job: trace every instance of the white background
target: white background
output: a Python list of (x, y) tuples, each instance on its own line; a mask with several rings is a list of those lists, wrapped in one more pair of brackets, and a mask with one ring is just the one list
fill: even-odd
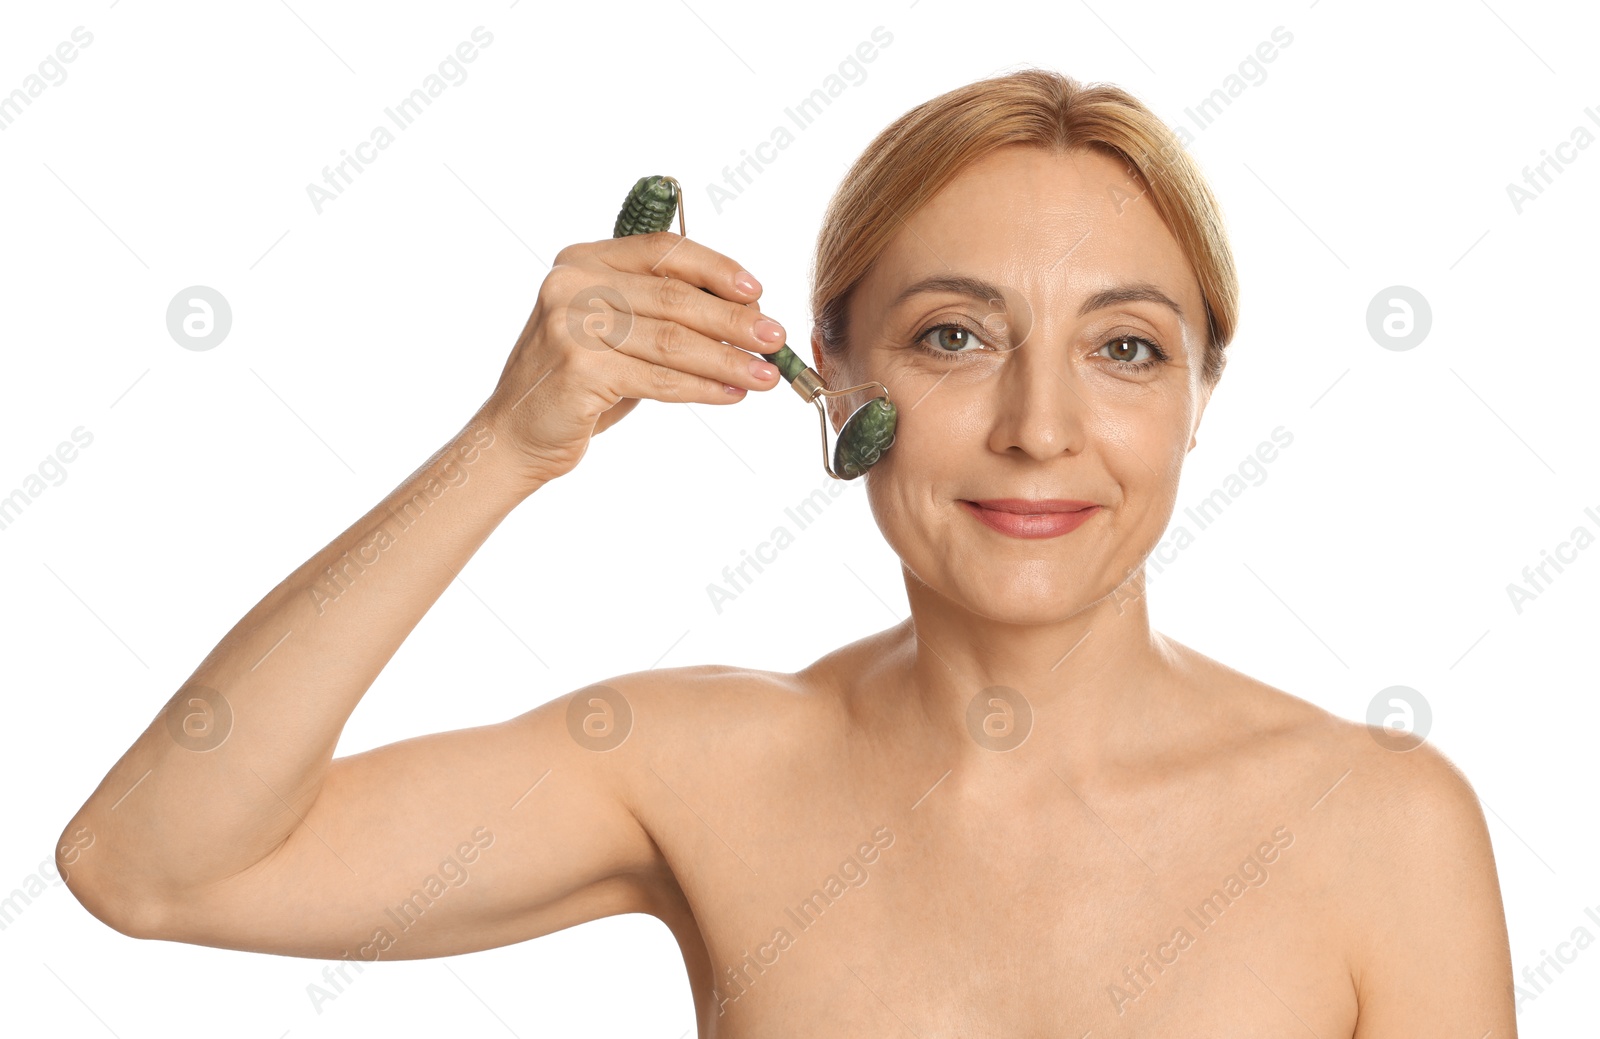
[[(553, 255), (565, 244), (607, 236), (623, 193), (639, 175), (671, 172), (688, 187), (689, 234), (744, 262), (805, 356), (808, 270), (821, 211), (845, 170), (879, 129), (913, 105), (975, 78), (1034, 64), (1127, 87), (1175, 126), (1281, 24), (1294, 40), (1190, 146), (1223, 205), (1243, 284), (1242, 324), (1184, 474), (1175, 524), (1280, 424), (1295, 438), (1255, 485), (1152, 582), (1152, 623), (1167, 635), (1351, 719), (1388, 685), (1416, 688), (1432, 707), (1430, 739), (1464, 769), (1487, 808), (1519, 977), (1600, 906), (1600, 846), (1592, 826), (1597, 721), (1594, 645), (1600, 547), (1587, 550), (1519, 613), (1506, 587), (1600, 511), (1592, 437), (1597, 359), (1593, 311), (1600, 147), (1589, 147), (1518, 213), (1506, 191), (1600, 106), (1593, 10), (1557, 3), (1059, 4), (860, 3), (763, 9), (717, 0), (629, 5), (292, 3), (124, 3), (8, 5), (0, 25), (0, 93), (10, 93), (80, 24), (94, 41), (0, 136), (0, 496), (11, 493), (80, 425), (94, 441), (0, 536), (0, 675), (9, 721), (0, 777), (7, 794), (0, 895), (50, 866), (56, 836), (90, 791), (213, 644), (273, 584), (394, 486), (462, 424), (491, 388)], [(421, 624), (351, 718), (338, 753), (506, 718), (587, 682), (648, 667), (713, 662), (788, 670), (905, 616), (903, 585), (856, 483), (720, 615), (705, 588), (823, 485), (814, 411), (782, 388), (730, 407), (646, 403), (511, 517)], [(96, 921), (56, 883), (0, 930), (0, 986), (19, 1031), (133, 1037), (476, 1033), (683, 1036), (695, 1023), (681, 960), (666, 928), (644, 916), (618, 917), (483, 954), (372, 967), (319, 1014), (306, 994), (322, 962), (127, 939)], [(305, 192), (480, 24), (494, 43), (319, 216)], [(881, 25), (894, 37), (854, 84), (718, 214), (705, 193)], [(1596, 1019), (1600, 945), (1520, 1009), (1523, 1035), (1565, 1035)], [(167, 303), (192, 284), (217, 288), (232, 305), (233, 329), (215, 350), (183, 350), (166, 330)], [(1393, 284), (1417, 289), (1432, 307), (1432, 331), (1414, 350), (1385, 350), (1367, 330), (1368, 303)]]

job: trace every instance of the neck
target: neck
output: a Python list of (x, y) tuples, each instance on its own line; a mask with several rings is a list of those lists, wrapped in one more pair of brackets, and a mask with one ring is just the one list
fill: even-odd
[(875, 700), (898, 745), (912, 747), (972, 776), (1010, 775), (1018, 764), (1048, 764), (1062, 774), (1089, 775), (1112, 763), (1145, 756), (1157, 742), (1171, 741), (1174, 680), (1181, 663), (1170, 643), (1150, 630), (1140, 574), (1116, 594), (1062, 620), (1049, 623), (1016, 623), (980, 616), (947, 599), (906, 572), (911, 617), (889, 633), (894, 650), (883, 656), (862, 696)]

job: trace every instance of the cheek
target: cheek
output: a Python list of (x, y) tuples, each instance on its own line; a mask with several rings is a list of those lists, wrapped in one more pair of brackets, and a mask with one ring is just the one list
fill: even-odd
[(1175, 457), (1180, 461), (1189, 444), (1194, 396), (1184, 381), (1170, 377), (1143, 383), (1119, 382), (1103, 375), (1099, 379), (1085, 377), (1073, 399), (1079, 403), (1086, 429), (1097, 439), (1110, 445), (1122, 445), (1124, 451), (1137, 454), (1148, 464), (1140, 466), (1148, 476), (1153, 468), (1158, 474)]
[(1118, 521), (1130, 543), (1154, 542), (1170, 521), (1175, 508), (1180, 478), (1190, 439), (1190, 412), (1185, 400), (1178, 398), (1162, 401), (1148, 400), (1140, 408), (1099, 408), (1101, 419), (1096, 448), (1112, 481), (1118, 485), (1123, 500)]
[(899, 406), (894, 444), (878, 463), (864, 475), (871, 509), (887, 540), (906, 561), (915, 564), (906, 554), (917, 555), (939, 541), (943, 532), (937, 528), (939, 509), (963, 482), (963, 475), (973, 471), (975, 454), (970, 443), (961, 440), (962, 419), (959, 413), (952, 414), (949, 401), (937, 402), (938, 391), (916, 403), (916, 398)]
[(895, 440), (883, 463), (898, 455), (902, 473), (915, 475), (913, 482), (921, 485), (924, 496), (932, 492), (931, 484), (947, 492), (962, 484), (961, 476), (974, 473), (974, 467), (993, 463), (983, 457), (995, 420), (993, 400), (956, 374), (942, 378), (919, 375), (914, 378), (901, 378), (890, 386), (898, 409)]
[(952, 376), (930, 391), (899, 405), (895, 443), (880, 462), (865, 475), (870, 509), (887, 542), (914, 574), (929, 575), (950, 562), (946, 555), (951, 545), (952, 526), (964, 522), (953, 499), (972, 490), (994, 460), (987, 452), (987, 442), (994, 420), (992, 410), (979, 394), (958, 389)]
[(1097, 408), (1092, 436), (1109, 456), (1119, 458), (1130, 479), (1139, 484), (1175, 478), (1186, 452), (1190, 436), (1189, 415), (1183, 407), (1173, 404), (1119, 410)]

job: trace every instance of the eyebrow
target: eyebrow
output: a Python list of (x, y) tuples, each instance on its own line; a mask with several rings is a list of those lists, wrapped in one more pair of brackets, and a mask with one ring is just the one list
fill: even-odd
[[(914, 295), (927, 292), (948, 292), (963, 295), (986, 302), (993, 300), (1004, 300), (1004, 294), (999, 287), (981, 278), (962, 275), (936, 275), (919, 280), (900, 292), (891, 302), (890, 307), (897, 306)], [(1097, 310), (1121, 303), (1142, 301), (1155, 303), (1165, 306), (1181, 319), (1184, 315), (1179, 304), (1152, 283), (1142, 282), (1112, 287), (1093, 294), (1085, 300), (1078, 313), (1081, 317)]]

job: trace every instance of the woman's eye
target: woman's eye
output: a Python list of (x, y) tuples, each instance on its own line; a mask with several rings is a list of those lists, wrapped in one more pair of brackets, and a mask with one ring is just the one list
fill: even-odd
[(947, 323), (930, 327), (915, 337), (915, 343), (927, 351), (938, 354), (953, 354), (977, 352), (983, 341), (965, 327), (957, 324)]
[[(1116, 336), (1107, 342), (1102, 348), (1113, 361), (1130, 368), (1147, 368), (1166, 360), (1166, 354), (1154, 342), (1139, 336), (1126, 334)], [(1148, 352), (1143, 358), (1139, 356), (1141, 348)]]

